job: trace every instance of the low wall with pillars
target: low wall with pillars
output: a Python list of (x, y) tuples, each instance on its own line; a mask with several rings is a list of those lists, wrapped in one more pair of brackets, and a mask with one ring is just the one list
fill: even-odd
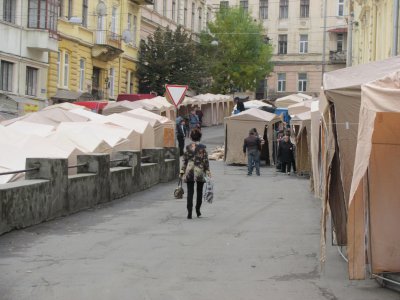
[[(16, 229), (23, 228), (62, 216), (64, 216), (141, 191), (162, 182), (167, 182), (178, 178), (179, 170), (179, 153), (177, 148), (156, 148), (139, 151), (127, 151), (117, 152), (114, 163), (107, 154), (78, 155), (77, 175), (68, 175), (68, 159), (58, 159), (30, 158), (26, 160), (26, 168), (40, 167), (37, 171), (26, 173), (26, 180), (0, 185), (0, 234)], [(149, 161), (145, 163), (141, 162), (141, 156), (146, 156)]]

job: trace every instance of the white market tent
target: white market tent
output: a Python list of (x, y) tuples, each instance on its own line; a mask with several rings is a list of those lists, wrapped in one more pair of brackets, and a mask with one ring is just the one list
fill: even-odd
[(69, 111), (69, 112), (85, 117), (92, 121), (99, 120), (103, 118), (104, 118), (104, 116), (97, 113), (95, 113), (89, 110), (83, 109), (73, 109)]
[(137, 131), (141, 136), (140, 149), (153, 148), (155, 147), (155, 139), (154, 130), (149, 123), (149, 122), (132, 117), (119, 114), (111, 114), (104, 119), (96, 121), (97, 122), (105, 124), (113, 124)]
[(167, 118), (153, 113), (140, 108), (134, 110), (128, 111), (121, 114), (128, 116), (140, 119), (146, 121), (148, 121), (154, 130), (156, 147), (175, 147), (175, 140), (174, 136), (175, 130), (175, 125), (172, 121)]
[(23, 134), (31, 135), (35, 135), (43, 137), (45, 137), (55, 130), (55, 126), (38, 123), (34, 123), (22, 121), (17, 121), (13, 123), (7, 126), (7, 127)]
[(269, 144), (270, 161), (272, 161), (272, 124), (282, 121), (280, 117), (274, 114), (260, 110), (260, 109), (253, 108), (235, 115), (225, 118), (225, 162), (228, 164), (247, 164), (247, 158), (243, 153), (243, 145), (244, 139), (248, 136), (249, 132), (252, 128), (256, 128), (258, 133), (262, 136), (264, 132), (267, 125), (268, 126), (267, 133)]
[(63, 102), (65, 103), (61, 103), (47, 106), (48, 107), (43, 108), (43, 110), (60, 109), (67, 110), (67, 111), (79, 109), (88, 110), (83, 106), (77, 105), (67, 102)]
[(125, 100), (123, 101), (113, 102), (109, 102), (106, 107), (103, 108), (102, 114), (107, 116), (112, 114), (124, 112), (130, 110), (137, 108), (143, 108), (151, 111), (156, 108), (155, 106), (146, 104), (147, 103), (143, 103), (140, 101), (135, 101), (133, 102)]
[(311, 110), (311, 105), (313, 101), (314, 100), (306, 100), (299, 103), (290, 105), (288, 107), (288, 111), (289, 115), (296, 115), (307, 112)]
[(276, 99), (275, 104), (276, 107), (281, 108), (286, 108), (291, 105), (300, 103), (306, 100), (311, 100), (312, 98), (313, 97), (303, 94), (299, 93), (297, 94), (293, 94), (283, 97)]

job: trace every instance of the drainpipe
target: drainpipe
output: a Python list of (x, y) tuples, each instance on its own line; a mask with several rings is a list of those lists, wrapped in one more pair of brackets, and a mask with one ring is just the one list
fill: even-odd
[(322, 72), (321, 84), (323, 84), (323, 79), (325, 71), (326, 59), (326, 37), (327, 19), (327, 0), (324, 0), (324, 4), (323, 23), (323, 50), (322, 57)]
[(392, 44), (393, 42), (392, 49), (392, 56), (396, 56), (398, 52), (398, 31), (399, 7), (399, 0), (394, 0), (393, 9), (393, 39)]
[(353, 28), (354, 12), (351, 12), (350, 15), (348, 29), (347, 49), (347, 51), (346, 66), (348, 67), (352, 66), (352, 54), (353, 36)]

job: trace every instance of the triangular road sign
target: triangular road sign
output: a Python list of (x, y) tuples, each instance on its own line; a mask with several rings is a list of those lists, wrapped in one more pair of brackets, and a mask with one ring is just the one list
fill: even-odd
[(184, 100), (188, 86), (186, 85), (168, 85), (167, 83), (166, 88), (166, 98), (174, 104), (176, 108), (183, 100)]

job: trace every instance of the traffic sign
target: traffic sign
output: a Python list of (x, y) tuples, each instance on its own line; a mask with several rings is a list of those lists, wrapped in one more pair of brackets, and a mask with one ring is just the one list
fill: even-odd
[(188, 86), (186, 85), (168, 85), (167, 83), (166, 88), (166, 98), (175, 105), (176, 109), (178, 107), (180, 103), (184, 100)]

